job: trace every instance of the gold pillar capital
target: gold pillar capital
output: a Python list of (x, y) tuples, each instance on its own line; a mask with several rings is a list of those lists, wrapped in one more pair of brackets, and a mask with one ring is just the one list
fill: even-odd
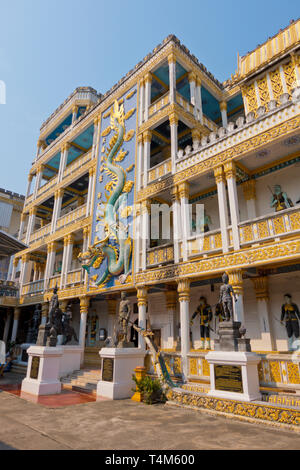
[(55, 252), (57, 248), (57, 243), (55, 242), (49, 242), (47, 245), (47, 251), (48, 253)]
[(87, 296), (82, 296), (84, 297), (80, 297), (80, 312), (81, 314), (88, 313), (88, 309), (90, 304), (90, 298)]
[(226, 162), (224, 166), (224, 170), (226, 179), (233, 178), (237, 177), (236, 176), (236, 166), (234, 162), (232, 161), (228, 161), (230, 162)]
[(64, 189), (62, 188), (55, 190), (54, 195), (55, 199), (57, 199), (61, 197), (62, 198), (64, 194)]
[(169, 119), (170, 125), (176, 124), (177, 126), (178, 124), (178, 116), (177, 112), (173, 111), (169, 114)]
[(143, 133), (143, 137), (144, 143), (149, 142), (151, 143), (152, 137), (152, 132), (149, 130), (148, 130)]
[(190, 71), (189, 73), (188, 71), (188, 79), (189, 83), (194, 82), (196, 82), (196, 75), (194, 71)]
[(184, 301), (189, 301), (190, 297), (190, 279), (186, 278), (177, 281), (177, 287), (179, 302)]
[(269, 299), (268, 282), (268, 277), (266, 276), (258, 276), (260, 277), (253, 278), (251, 279), (255, 292), (257, 301), (258, 300), (263, 300), (267, 301)]
[(37, 211), (37, 207), (31, 207), (29, 211), (29, 215), (36, 215)]
[(137, 141), (138, 139), (138, 144), (143, 144), (143, 134), (141, 133), (139, 135), (138, 133)]
[(175, 52), (171, 52), (168, 56), (168, 61), (169, 65), (173, 63), (176, 63), (176, 56)]
[(183, 182), (178, 185), (178, 190), (180, 199), (185, 198), (189, 198), (189, 183), (187, 182)]
[(200, 77), (198, 76), (196, 76), (196, 86), (201, 87), (202, 81)]
[(229, 284), (231, 284), (236, 295), (237, 294), (238, 295), (243, 293), (243, 280), (242, 276), (243, 272), (241, 269), (235, 269), (231, 270), (228, 270), (227, 273), (229, 277)]
[(244, 195), (244, 199), (247, 201), (248, 200), (255, 199), (256, 197), (256, 183), (255, 179), (250, 179), (241, 184), (243, 185), (242, 186)]
[(148, 287), (146, 286), (141, 286), (137, 287), (137, 295), (138, 305), (139, 307), (145, 305), (147, 305), (147, 301)]
[(152, 75), (149, 71), (148, 74), (147, 72), (144, 78), (144, 82), (147, 83), (151, 83), (152, 81)]
[(24, 213), (22, 213), (21, 216), (20, 220), (21, 218), (21, 222), (25, 222), (26, 218), (26, 214)]
[(222, 101), (219, 103), (220, 111), (227, 111), (227, 103), (226, 101)]
[(223, 167), (222, 165), (215, 168), (214, 167), (214, 172), (215, 180), (217, 184), (220, 183), (225, 182), (225, 177), (223, 169)]
[(14, 258), (13, 261), (13, 266), (16, 267), (17, 267), (19, 262), (19, 258)]

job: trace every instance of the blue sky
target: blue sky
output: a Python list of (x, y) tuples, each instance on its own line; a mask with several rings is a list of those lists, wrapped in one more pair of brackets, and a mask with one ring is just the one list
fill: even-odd
[(91, 86), (104, 93), (170, 33), (175, 34), (221, 82), (226, 79), (237, 69), (237, 52), (243, 55), (288, 25), (289, 21), (299, 17), (299, 0), (257, 0), (245, 1), (237, 0), (215, 1), (199, 0), (12, 0), (0, 0), (0, 79), (7, 84), (7, 103), (0, 106), (0, 152), (1, 158), (0, 187), (25, 194), (27, 183), (27, 175), (36, 152), (36, 145), (41, 124), (77, 86)]

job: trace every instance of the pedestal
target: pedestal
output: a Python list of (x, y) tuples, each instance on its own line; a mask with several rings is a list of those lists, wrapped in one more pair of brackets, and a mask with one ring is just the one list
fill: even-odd
[(98, 383), (97, 388), (97, 396), (110, 398), (114, 400), (129, 398), (133, 395), (135, 384), (132, 379), (132, 376), (136, 367), (144, 366), (145, 351), (138, 348), (102, 348), (99, 352), (101, 360), (101, 379)]
[(27, 350), (28, 358), (27, 374), (26, 377), (22, 382), (21, 392), (25, 392), (34, 395), (42, 395), (57, 394), (61, 392), (60, 371), (60, 365), (63, 354), (63, 347), (32, 346)]
[(210, 371), (211, 389), (208, 395), (219, 398), (247, 401), (261, 400), (261, 395), (259, 389), (258, 369), (257, 368), (260, 358), (257, 354), (251, 352), (221, 351), (211, 351), (205, 356), (210, 366)]

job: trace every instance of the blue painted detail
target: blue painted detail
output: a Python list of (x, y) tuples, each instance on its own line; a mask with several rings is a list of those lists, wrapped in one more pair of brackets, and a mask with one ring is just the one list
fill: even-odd
[(205, 115), (213, 121), (218, 121), (216, 120), (221, 119), (221, 114), (218, 100), (205, 88), (201, 86), (202, 106), (204, 115)]
[(71, 125), (72, 121), (72, 114), (69, 114), (46, 138), (45, 141), (47, 145), (49, 145), (55, 140)]
[(243, 101), (242, 94), (240, 94), (228, 101), (227, 106), (227, 114), (229, 119), (233, 117), (236, 113), (241, 111), (244, 107)]

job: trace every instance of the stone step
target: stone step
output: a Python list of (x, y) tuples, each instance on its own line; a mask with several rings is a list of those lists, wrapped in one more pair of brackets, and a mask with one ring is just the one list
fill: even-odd
[(72, 391), (76, 391), (81, 393), (90, 394), (96, 396), (96, 387), (95, 389), (91, 389), (87, 387), (74, 386), (73, 384), (72, 389)]
[(12, 372), (20, 374), (25, 376), (27, 372), (27, 367), (26, 365), (18, 364), (13, 364), (11, 368), (11, 370)]
[(82, 368), (84, 369), (77, 370), (67, 376), (61, 378), (61, 381), (63, 388), (78, 391), (82, 393), (91, 393), (96, 394), (97, 383), (99, 382), (101, 373), (100, 369), (92, 368)]

